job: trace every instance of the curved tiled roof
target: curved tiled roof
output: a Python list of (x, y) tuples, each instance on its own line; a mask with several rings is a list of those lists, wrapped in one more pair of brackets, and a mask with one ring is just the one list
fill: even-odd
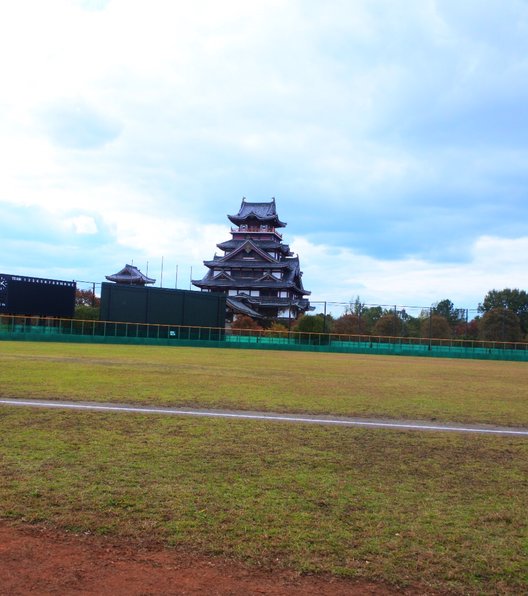
[(288, 224), (279, 220), (276, 210), (274, 197), (271, 202), (247, 202), (245, 198), (243, 198), (239, 212), (235, 215), (228, 215), (229, 220), (236, 225), (240, 225), (249, 221), (256, 221), (264, 224), (269, 224), (276, 228), (284, 227)]
[(227, 297), (226, 301), (226, 305), (230, 308), (237, 314), (242, 314), (247, 315), (254, 318), (265, 318), (259, 313), (248, 306), (241, 300), (236, 297)]
[(107, 280), (120, 284), (135, 285), (140, 285), (153, 284), (156, 280), (145, 275), (136, 267), (132, 265), (126, 264), (125, 267), (115, 274), (105, 276)]

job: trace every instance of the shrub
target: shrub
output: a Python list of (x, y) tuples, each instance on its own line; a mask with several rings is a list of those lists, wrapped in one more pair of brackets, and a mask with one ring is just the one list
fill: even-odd
[(276, 322), (274, 322), (270, 327), (267, 333), (266, 332), (266, 336), (273, 337), (285, 337), (287, 336), (288, 328), (284, 325), (280, 323)]
[(325, 318), (323, 314), (312, 315), (308, 315), (304, 314), (298, 319), (295, 324), (295, 331), (299, 332), (314, 333), (322, 333), (329, 330), (329, 326), (331, 320), (329, 316), (326, 317), (326, 329), (325, 326)]
[(75, 307), (74, 318), (80, 320), (99, 320), (100, 316), (100, 310), (98, 306), (94, 307), (85, 305), (79, 305)]
[(237, 315), (234, 320), (231, 326), (234, 335), (259, 335), (258, 331), (262, 331), (262, 327), (253, 319), (246, 315)]

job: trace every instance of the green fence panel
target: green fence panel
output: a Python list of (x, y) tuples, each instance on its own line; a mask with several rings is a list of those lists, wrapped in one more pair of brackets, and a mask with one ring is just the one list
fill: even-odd
[(528, 343), (479, 342), (474, 340), (444, 340), (417, 338), (391, 338), (360, 336), (340, 336), (312, 333), (249, 331), (234, 331), (221, 328), (165, 325), (128, 322), (82, 321), (71, 319), (55, 319), (3, 316), (0, 325), (0, 340), (41, 341), (51, 341), (93, 343), (187, 346), (202, 346), (243, 349), (271, 349), (275, 350), (413, 356), (417, 357), (464, 358), (495, 360), (528, 361)]

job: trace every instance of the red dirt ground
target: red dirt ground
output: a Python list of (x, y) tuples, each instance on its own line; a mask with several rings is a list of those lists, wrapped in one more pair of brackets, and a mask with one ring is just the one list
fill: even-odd
[[(124, 595), (131, 596), (164, 595), (281, 595), (384, 596), (402, 594), (401, 590), (392, 589), (386, 586), (318, 576), (304, 576), (289, 572), (268, 572), (254, 569), (220, 559), (208, 559), (185, 554), (180, 551), (166, 548), (141, 546), (130, 542), (120, 542), (102, 537), (68, 534), (37, 526), (12, 526), (0, 522), (0, 595), (11, 596), (28, 594), (45, 595)], [(425, 593), (412, 590), (406, 593)]]

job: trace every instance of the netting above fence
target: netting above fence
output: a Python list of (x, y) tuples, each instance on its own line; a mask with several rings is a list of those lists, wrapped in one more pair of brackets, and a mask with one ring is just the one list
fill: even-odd
[[(320, 320), (313, 330), (342, 334), (366, 334), (376, 336), (410, 337), (421, 338), (426, 337), (464, 339), (477, 339), (478, 325), (475, 318), (478, 314), (477, 309), (456, 308), (448, 299), (432, 307), (365, 304), (356, 299), (356, 302), (311, 302), (313, 309), (309, 315)], [(494, 339), (509, 339), (508, 336)]]

